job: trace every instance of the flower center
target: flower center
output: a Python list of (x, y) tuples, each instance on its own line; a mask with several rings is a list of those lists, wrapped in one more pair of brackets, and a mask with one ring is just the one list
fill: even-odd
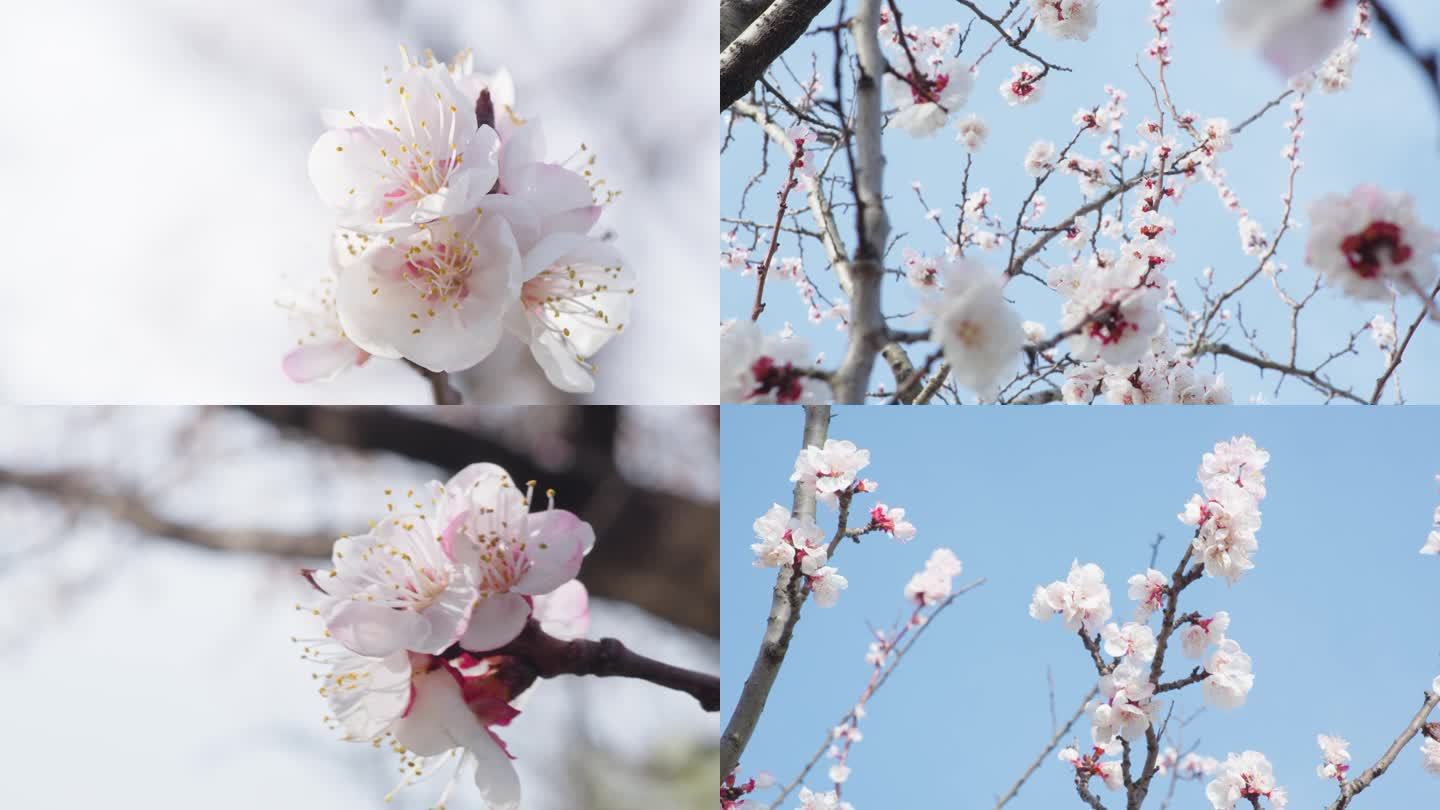
[(913, 72), (908, 75), (914, 104), (928, 103), (938, 103), (941, 95), (948, 85), (950, 77), (946, 74), (940, 74), (932, 79)]
[(756, 385), (750, 397), (761, 396), (775, 391), (778, 404), (791, 404), (798, 401), (802, 394), (799, 372), (789, 363), (777, 364), (770, 356), (762, 356), (752, 364), (751, 372), (755, 379)]
[(1402, 241), (1402, 232), (1398, 225), (1383, 221), (1373, 222), (1361, 232), (1347, 236), (1341, 243), (1341, 248), (1351, 268), (1367, 279), (1375, 278), (1382, 270), (1381, 259), (1387, 259), (1393, 265), (1402, 265), (1413, 256), (1413, 249)]
[(468, 283), (471, 270), (471, 260), (477, 253), (475, 246), (466, 240), (458, 239), (452, 243), (432, 245), (428, 240), (417, 246), (409, 249), (401, 274), (416, 290), (421, 298), (431, 303), (441, 303), (462, 300), (469, 295)]

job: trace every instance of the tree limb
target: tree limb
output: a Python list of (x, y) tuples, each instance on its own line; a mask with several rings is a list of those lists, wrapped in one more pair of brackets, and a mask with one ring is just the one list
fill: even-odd
[(470, 652), (478, 657), (501, 655), (518, 658), (529, 665), (537, 677), (548, 678), (564, 675), (629, 678), (647, 681), (663, 687), (691, 694), (706, 712), (719, 711), (719, 678), (668, 664), (633, 652), (622, 642), (616, 638), (562, 640), (544, 632), (533, 617), (517, 637), (502, 647), (489, 651), (466, 651), (455, 645), (443, 652), (442, 657), (451, 658)]
[[(754, 731), (784, 659), (803, 604), (804, 594), (790, 567), (781, 566), (772, 593), (772, 602), (764, 636), (749, 675), (720, 741), (721, 776), (734, 771)], [(830, 417), (830, 406), (804, 406), (805, 419), (801, 447), (823, 444), (827, 436)], [(798, 518), (815, 518), (816, 496), (813, 488), (797, 481), (793, 494), (793, 514)]]
[(794, 44), (805, 32), (815, 17), (829, 4), (830, 0), (774, 0), (720, 55), (720, 111), (724, 110), (751, 90), (772, 63)]

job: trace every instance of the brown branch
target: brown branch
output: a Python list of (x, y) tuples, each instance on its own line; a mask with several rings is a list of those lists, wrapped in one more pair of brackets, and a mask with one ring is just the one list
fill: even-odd
[(1084, 713), (1089, 702), (1098, 692), (1098, 686), (1095, 686), (1087, 693), (1070, 719), (1063, 727), (1056, 730), (1048, 744), (1030, 764), (1002, 797), (994, 804), (994, 810), (999, 810), (1016, 796), (1023, 785), (1043, 763), (1064, 737)]
[(463, 403), (463, 398), (459, 391), (452, 386), (448, 372), (440, 372), (432, 371), (411, 361), (407, 360), (405, 362), (417, 371), (430, 385), (434, 403), (438, 405), (457, 405)]
[(785, 181), (777, 194), (778, 202), (776, 217), (767, 251), (763, 261), (757, 269), (757, 280), (754, 303), (752, 307), (751, 322), (757, 321), (765, 308), (764, 297), (765, 284), (775, 255), (777, 251), (783, 220), (787, 210), (788, 194), (796, 184), (795, 174), (799, 163), (803, 159), (804, 151), (802, 143), (797, 149), (789, 164)]
[[(804, 593), (799, 586), (803, 578), (793, 576), (792, 568), (781, 566), (772, 593), (772, 602), (764, 634), (749, 676), (744, 684), (736, 705), (720, 741), (721, 775), (728, 774), (735, 770), (762, 714), (771, 689), (783, 663), (803, 605)], [(827, 436), (830, 417), (830, 406), (804, 406), (805, 417), (801, 447), (823, 444)], [(797, 517), (814, 519), (816, 506), (816, 495), (813, 487), (797, 481), (793, 493), (793, 514)]]
[(1398, 367), (1411, 340), (1429, 314), (1430, 307), (1440, 294), (1440, 282), (1435, 287), (1429, 295), (1428, 303), (1422, 304), (1421, 311), (1409, 326), (1401, 342), (1395, 348), (1385, 370), (1377, 380), (1370, 402), (1372, 404), (1378, 403), (1390, 378)]
[(444, 652), (441, 657), (452, 658), (468, 652), (483, 656), (502, 655), (517, 658), (529, 665), (537, 677), (551, 678), (563, 675), (630, 678), (647, 681), (666, 688), (687, 693), (696, 699), (705, 711), (714, 712), (719, 710), (719, 678), (668, 664), (633, 652), (622, 642), (615, 638), (563, 640), (547, 634), (542, 630), (538, 621), (530, 619), (518, 637), (500, 648), (488, 651), (466, 651), (455, 645)]
[(1367, 788), (1391, 766), (1403, 748), (1424, 728), (1427, 718), (1440, 702), (1440, 694), (1428, 692), (1420, 709), (1376, 763), (1363, 771), (1358, 778), (1344, 782), (1340, 788), (1340, 795), (1328, 806), (1327, 810), (1344, 810), (1355, 796)]
[(145, 535), (183, 541), (215, 550), (293, 556), (327, 556), (338, 533), (295, 533), (261, 529), (223, 529), (190, 524), (172, 519), (158, 513), (140, 493), (120, 490), (106, 490), (84, 473), (70, 471), (48, 472), (32, 472), (0, 468), (0, 486), (19, 487), (49, 498), (69, 509), (98, 511), (118, 522), (130, 525)]
[(720, 55), (720, 111), (724, 110), (751, 90), (773, 62), (777, 59), (801, 37), (817, 15), (829, 4), (830, 0), (774, 0), (735, 40), (727, 45)]
[(1317, 390), (1332, 398), (1341, 398), (1367, 405), (1367, 401), (1347, 390), (1339, 388), (1320, 375), (1318, 371), (1313, 369), (1304, 369), (1270, 360), (1250, 354), (1224, 343), (1205, 343), (1191, 351), (1191, 355), (1197, 358), (1205, 354), (1211, 354), (1227, 356), (1263, 369), (1276, 371), (1286, 376), (1292, 376), (1302, 380)]

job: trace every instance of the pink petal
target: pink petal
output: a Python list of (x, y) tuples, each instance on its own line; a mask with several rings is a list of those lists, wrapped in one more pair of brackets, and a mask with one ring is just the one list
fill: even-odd
[(459, 642), (464, 649), (477, 652), (486, 652), (503, 646), (519, 635), (531, 613), (531, 604), (522, 596), (515, 593), (499, 593), (481, 597), (471, 614), (469, 624)]
[(384, 657), (406, 648), (409, 642), (425, 632), (426, 620), (412, 611), (397, 610), (358, 599), (341, 598), (324, 611), (325, 625), (335, 639), (357, 654), (372, 657)]
[(524, 539), (531, 566), (512, 587), (513, 591), (534, 595), (548, 593), (555, 590), (578, 574), (583, 558), (593, 545), (595, 537), (591, 526), (568, 511), (554, 509), (531, 514), (528, 518), (528, 536)]

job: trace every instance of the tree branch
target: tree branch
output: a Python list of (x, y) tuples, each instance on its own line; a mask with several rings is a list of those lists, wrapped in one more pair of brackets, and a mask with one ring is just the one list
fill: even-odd
[(518, 637), (500, 648), (489, 651), (466, 651), (455, 645), (443, 652), (442, 657), (453, 658), (465, 653), (481, 656), (502, 655), (520, 659), (532, 667), (535, 675), (542, 678), (551, 678), (562, 675), (629, 678), (647, 681), (666, 688), (687, 693), (696, 699), (705, 711), (712, 712), (719, 710), (719, 678), (661, 662), (633, 652), (622, 642), (615, 638), (562, 640), (544, 632), (536, 620), (530, 619)]
[(794, 44), (802, 36), (816, 16), (829, 4), (830, 0), (774, 0), (720, 55), (720, 111), (724, 110), (751, 90), (772, 63)]
[[(721, 776), (734, 771), (754, 731), (784, 659), (803, 605), (804, 593), (799, 587), (801, 579), (794, 577), (791, 567), (781, 566), (772, 593), (772, 602), (764, 636), (748, 677), (720, 741)], [(830, 406), (804, 406), (805, 419), (801, 447), (823, 444), (827, 436), (830, 417)], [(816, 496), (813, 488), (797, 482), (794, 488), (792, 514), (800, 518), (815, 518)]]
[(1373, 781), (1384, 773), (1396, 759), (1401, 751), (1423, 728), (1428, 717), (1440, 702), (1440, 694), (1428, 692), (1420, 709), (1376, 763), (1362, 772), (1360, 776), (1341, 785), (1339, 796), (1328, 806), (1327, 810), (1344, 810), (1355, 796), (1370, 786)]

